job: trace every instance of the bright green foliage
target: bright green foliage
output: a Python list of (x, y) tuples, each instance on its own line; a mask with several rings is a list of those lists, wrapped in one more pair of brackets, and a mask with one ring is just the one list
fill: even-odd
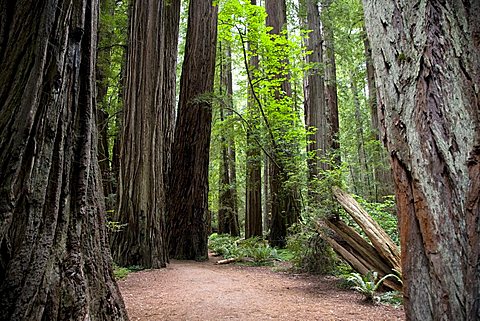
[[(363, 12), (360, 0), (343, 0), (333, 1), (328, 10), (321, 13), (323, 22), (333, 27), (337, 69), (337, 84), (339, 99), (340, 127), (340, 148), (341, 164), (321, 173), (317, 180), (313, 182), (315, 191), (321, 196), (321, 202), (306, 193), (307, 170), (305, 158), (314, 156), (305, 152), (307, 133), (303, 125), (302, 96), (303, 75), (311, 66), (304, 63), (305, 51), (303, 38), (309, 34), (301, 29), (295, 6), (289, 5), (291, 23), (287, 34), (273, 35), (269, 33), (270, 28), (265, 26), (266, 15), (263, 7), (251, 5), (249, 0), (220, 0), (219, 5), (219, 42), (229, 43), (233, 50), (232, 57), (234, 68), (234, 104), (236, 113), (220, 123), (217, 116), (212, 133), (210, 206), (215, 214), (217, 207), (218, 161), (221, 142), (217, 137), (233, 137), (237, 148), (238, 195), (244, 195), (246, 142), (245, 131), (253, 124), (260, 126), (257, 141), (267, 156), (274, 159), (283, 167), (285, 189), (297, 188), (300, 192), (302, 211), (301, 224), (291, 231), (293, 235), (289, 242), (297, 266), (306, 265), (307, 270), (330, 270), (333, 263), (331, 252), (320, 254), (325, 249), (318, 243), (315, 223), (318, 219), (337, 215), (342, 212), (331, 195), (331, 186), (339, 185), (369, 201), (361, 202), (367, 210), (391, 236), (398, 243), (397, 225), (392, 198), (381, 198), (393, 192), (383, 185), (376, 172), (388, 170), (385, 160), (385, 153), (380, 141), (376, 140), (370, 121), (370, 113), (367, 100), (363, 21)], [(247, 91), (253, 89), (255, 101), (254, 111), (260, 123), (251, 121), (246, 109)], [(292, 97), (279, 92), (283, 82), (288, 79), (292, 87)], [(258, 69), (248, 69), (251, 56), (259, 57)], [(335, 164), (338, 155), (331, 155), (325, 162)], [(217, 90), (216, 100), (220, 105), (225, 98)], [(319, 263), (313, 258), (325, 255), (325, 262)], [(239, 208), (242, 214), (244, 197), (239, 197)]]
[(244, 240), (239, 238), (228, 235), (221, 235), (214, 232), (209, 238), (209, 249), (215, 253), (222, 256), (227, 259), (230, 258), (235, 258), (246, 262), (250, 262), (254, 265), (266, 265), (271, 264), (273, 260), (280, 259), (276, 249), (269, 246), (266, 241), (256, 237)]
[(393, 195), (389, 195), (384, 197), (382, 202), (369, 202), (361, 198), (356, 197), (356, 199), (372, 217), (392, 239), (397, 245), (400, 245), (399, 238), (398, 223), (398, 219), (396, 213), (395, 199)]
[(113, 271), (114, 275), (117, 280), (125, 278), (129, 274), (133, 272), (135, 272), (143, 270), (144, 268), (140, 266), (133, 266), (125, 267), (121, 267), (115, 264), (113, 266)]
[(400, 281), (401, 281), (397, 275), (393, 274), (388, 274), (383, 277), (377, 281), (378, 277), (378, 273), (374, 271), (370, 271), (364, 276), (358, 273), (351, 273), (346, 279), (353, 284), (352, 289), (364, 295), (366, 301), (371, 302), (378, 303), (381, 301), (381, 297), (377, 293), (377, 291), (384, 281), (388, 278), (395, 278)]
[[(266, 157), (280, 166), (282, 173), (282, 186), (285, 190), (292, 189), (302, 189), (306, 182), (305, 159), (305, 131), (300, 103), (303, 74), (306, 67), (303, 63), (303, 51), (300, 31), (291, 32), (286, 38), (286, 32), (281, 35), (273, 35), (268, 32), (272, 29), (265, 26), (266, 14), (262, 6), (252, 5), (246, 0), (223, 0), (218, 2), (219, 10), (219, 19), (218, 30), (219, 44), (229, 44), (232, 49), (232, 61), (234, 68), (234, 114), (220, 122), (219, 111), (215, 109), (211, 149), (209, 205), (213, 212), (217, 212), (218, 182), (218, 166), (222, 144), (227, 141), (234, 140), (237, 152), (237, 185), (238, 195), (244, 195), (246, 166), (245, 162), (247, 149), (251, 147), (246, 145), (246, 131), (255, 132), (255, 142), (263, 151), (262, 159)], [(215, 93), (216, 107), (227, 106), (225, 94), (218, 88)], [(287, 78), (292, 88), (292, 95), (287, 95), (281, 91), (282, 84)], [(248, 67), (251, 57), (259, 57), (259, 67), (255, 69)], [(254, 107), (247, 111), (248, 91), (253, 92)], [(241, 219), (243, 212), (243, 197), (238, 201)], [(221, 68), (221, 61), (217, 61), (217, 67)]]
[(238, 246), (239, 237), (234, 237), (229, 235), (213, 233), (209, 238), (208, 242), (210, 250), (217, 254), (222, 256), (227, 259), (235, 257), (239, 257), (240, 253)]

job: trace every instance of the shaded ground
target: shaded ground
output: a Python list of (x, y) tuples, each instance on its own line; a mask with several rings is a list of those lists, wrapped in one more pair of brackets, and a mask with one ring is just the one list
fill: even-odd
[(268, 267), (246, 267), (231, 265), (214, 265), (214, 259), (208, 262), (174, 261), (165, 269), (143, 271), (131, 274), (126, 278), (118, 282), (131, 320), (151, 321), (156, 320), (176, 321), (191, 320), (253, 320), (257, 321), (268, 320), (300, 320), (304, 321), (315, 320), (337, 320), (384, 321), (405, 320), (403, 310), (387, 306), (375, 306), (364, 304), (360, 295), (351, 291), (338, 289), (335, 278), (298, 275), (274, 272)]

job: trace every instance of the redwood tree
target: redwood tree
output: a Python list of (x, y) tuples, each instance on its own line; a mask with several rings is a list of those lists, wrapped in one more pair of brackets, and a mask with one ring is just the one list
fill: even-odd
[[(313, 133), (308, 136), (307, 150), (313, 154), (308, 160), (309, 182), (318, 177), (319, 169), (327, 169), (326, 163), (319, 161), (327, 156), (330, 149), (329, 141), (332, 135), (330, 132), (327, 120), (327, 115), (325, 94), (323, 54), (323, 38), (320, 18), (320, 14), (317, 0), (303, 0), (301, 3), (305, 14), (304, 25), (309, 32), (306, 42), (306, 49), (311, 52), (306, 57), (306, 62), (312, 64), (312, 68), (308, 71), (304, 78), (304, 96), (305, 124), (309, 130), (313, 130)], [(315, 193), (310, 187), (309, 193)]]
[[(170, 27), (178, 31), (179, 1), (133, 1), (130, 14), (129, 46), (127, 57), (123, 128), (121, 143), (120, 168), (118, 198), (118, 210), (113, 219), (127, 226), (112, 235), (112, 252), (117, 263), (125, 266), (132, 265), (139, 265), (150, 268), (166, 267), (167, 260), (167, 246), (165, 226), (167, 169), (169, 153), (169, 133), (172, 129), (172, 120), (173, 104), (167, 104), (166, 101), (173, 101), (174, 90), (164, 89), (166, 85), (172, 86), (167, 79), (175, 77), (175, 65), (169, 64), (167, 52), (176, 49), (177, 40), (174, 36), (166, 37), (167, 31)], [(176, 10), (169, 10), (169, 6), (175, 6)], [(169, 13), (175, 18), (168, 18)]]
[(0, 129), (0, 319), (7, 320), (127, 320), (122, 300), (113, 276), (106, 234), (105, 213), (99, 168), (96, 155), (95, 92), (95, 62), (97, 31), (98, 1), (90, 0), (66, 1), (26, 1), (22, 2), (1, 0), (0, 9)]
[(169, 223), (169, 244), (170, 254), (176, 258), (203, 260), (208, 258), (207, 233), (210, 226), (210, 216), (208, 210), (208, 174), (210, 139), (212, 116), (212, 105), (210, 95), (213, 91), (217, 33), (217, 7), (213, 5), (212, 0), (190, 0), (185, 52), (180, 83), (180, 94), (175, 133), (172, 149), (172, 166), (170, 174), (170, 183), (168, 199)]
[[(324, 38), (324, 45), (325, 49), (324, 53), (325, 71), (325, 88), (327, 124), (329, 133), (324, 140), (330, 152), (334, 152), (339, 149), (339, 123), (338, 104), (337, 85), (335, 52), (334, 35), (334, 30), (332, 24), (330, 15), (328, 11), (333, 0), (322, 0), (322, 23)], [(336, 159), (337, 165), (341, 161), (337, 155)], [(329, 167), (324, 164), (323, 167)]]
[(479, 240), (480, 198), (480, 121), (479, 117), (480, 51), (480, 1), (418, 1), (408, 0), (370, 1), (364, 0), (366, 25), (371, 45), (383, 122), (386, 134), (384, 140), (390, 152), (396, 190), (401, 237), (406, 320), (480, 320), (480, 244)]

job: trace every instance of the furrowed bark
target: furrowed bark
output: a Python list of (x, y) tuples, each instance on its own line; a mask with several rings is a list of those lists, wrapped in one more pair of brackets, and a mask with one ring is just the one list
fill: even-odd
[(213, 92), (217, 31), (217, 7), (212, 5), (212, 0), (191, 0), (190, 4), (185, 54), (180, 85), (180, 94), (174, 142), (172, 148), (172, 168), (170, 173), (169, 200), (169, 249), (172, 257), (185, 259), (208, 260), (207, 235), (210, 224), (208, 209), (208, 170), (212, 112), (212, 108), (209, 94)]
[(104, 202), (96, 153), (97, 137), (95, 118), (95, 65), (98, 1), (51, 1), (25, 2), (0, 1), (0, 67), (2, 71), (0, 78), (0, 320), (128, 320), (121, 296), (113, 277), (107, 239)]
[(408, 320), (478, 320), (480, 316), (479, 300), (480, 294), (479, 246), (478, 242), (479, 196), (479, 94), (478, 1), (364, 1), (367, 32), (371, 43), (383, 123), (386, 133), (386, 143), (390, 153), (396, 189), (402, 248), (402, 258), (405, 292), (405, 309)]

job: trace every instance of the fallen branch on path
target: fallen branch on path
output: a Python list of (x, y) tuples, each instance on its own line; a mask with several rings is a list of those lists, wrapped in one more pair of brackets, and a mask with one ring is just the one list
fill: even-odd
[(249, 257), (232, 257), (234, 258), (230, 258), (222, 260), (217, 261), (216, 264), (220, 265), (223, 264), (228, 264), (238, 262), (250, 263), (254, 263), (255, 261), (255, 260)]

